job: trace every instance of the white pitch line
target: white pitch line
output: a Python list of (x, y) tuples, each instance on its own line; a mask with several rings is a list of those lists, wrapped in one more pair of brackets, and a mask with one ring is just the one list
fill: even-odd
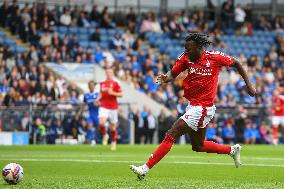
[[(4, 158), (0, 158), (0, 160), (19, 161), (41, 162), (72, 162), (91, 163), (129, 163), (127, 164), (135, 163), (140, 164), (145, 162), (142, 161), (130, 161), (124, 160), (126, 161), (120, 160), (91, 160), (71, 159), (44, 159), (28, 158), (10, 159)], [(172, 162), (164, 162), (162, 163), (173, 164), (184, 164), (203, 165), (208, 165), (233, 166), (233, 162), (231, 163), (204, 162), (200, 162), (180, 161), (174, 161)], [(264, 167), (284, 167), (284, 165), (282, 164), (255, 164), (249, 163), (247, 164), (243, 164), (243, 166), (247, 166)]]
[[(54, 158), (67, 157), (80, 158), (84, 157), (85, 158), (122, 158), (137, 157), (137, 155), (125, 154), (114, 154), (90, 155), (67, 154), (61, 155), (50, 154), (40, 155), (36, 155), (32, 154), (32, 155), (23, 154), (19, 154), (20, 157), (33, 158), (47, 158), (45, 157)], [(211, 157), (205, 156), (193, 156), (187, 155), (189, 156), (168, 155), (167, 158), (174, 159), (220, 159), (224, 157), (226, 156), (209, 156)], [(284, 158), (263, 157), (258, 157), (242, 156), (242, 159), (250, 160), (254, 160), (273, 161), (284, 161)], [(18, 155), (14, 154), (2, 154), (1, 153), (0, 158), (14, 158)], [(148, 157), (147, 155), (143, 156), (143, 157), (147, 158)]]

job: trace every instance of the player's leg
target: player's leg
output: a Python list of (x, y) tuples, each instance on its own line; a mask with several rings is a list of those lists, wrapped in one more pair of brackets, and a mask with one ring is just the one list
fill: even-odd
[(108, 110), (104, 108), (100, 107), (99, 110), (99, 120), (100, 130), (103, 136), (103, 140), (102, 143), (103, 145), (107, 145), (108, 141), (109, 136), (108, 138), (107, 130), (105, 125), (108, 117)]
[(118, 114), (117, 110), (111, 110), (110, 109), (109, 114), (110, 128), (111, 142), (112, 140), (111, 146), (111, 150), (116, 150), (117, 138), (117, 128), (118, 118)]
[(155, 165), (169, 152), (177, 137), (181, 136), (186, 133), (189, 132), (189, 128), (185, 122), (181, 119), (180, 119), (176, 121), (172, 127), (166, 134), (165, 138), (156, 150), (157, 151), (153, 152), (148, 160), (144, 165), (137, 167), (133, 165), (130, 166), (134, 173), (136, 173), (138, 177), (139, 180), (143, 179), (146, 173)]
[(216, 153), (221, 154), (230, 154), (231, 150), (231, 147), (227, 145), (219, 144), (212, 141), (206, 141), (205, 138), (206, 132), (206, 128), (201, 128), (196, 131), (192, 130), (191, 128), (189, 132), (188, 131), (191, 140), (192, 142), (192, 150), (198, 152)]
[(281, 120), (279, 116), (273, 116), (272, 119), (272, 143), (275, 145), (279, 144), (278, 143), (278, 133), (279, 125)]

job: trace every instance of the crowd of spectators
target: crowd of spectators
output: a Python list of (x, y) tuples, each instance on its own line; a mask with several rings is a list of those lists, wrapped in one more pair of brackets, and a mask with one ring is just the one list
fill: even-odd
[[(74, 84), (66, 82), (61, 76), (56, 76), (43, 66), (43, 62), (53, 62), (57, 63), (68, 62), (99, 64), (104, 67), (115, 66), (116, 76), (138, 90), (153, 98), (160, 103), (164, 104), (167, 108), (174, 110), (173, 115), (180, 115), (185, 109), (187, 102), (183, 97), (182, 82), (178, 80), (166, 86), (158, 87), (155, 83), (155, 74), (168, 72), (174, 63), (167, 55), (148, 47), (144, 37), (146, 32), (168, 33), (174, 38), (180, 39), (182, 33), (189, 32), (204, 32), (213, 37), (214, 45), (219, 48), (226, 48), (226, 44), (219, 38), (222, 34), (232, 32), (236, 35), (253, 35), (254, 30), (274, 31), (284, 29), (284, 17), (269, 18), (264, 16), (259, 16), (253, 19), (253, 9), (249, 6), (234, 5), (230, 0), (224, 2), (221, 9), (220, 15), (209, 14), (201, 10), (190, 12), (183, 10), (176, 12), (171, 12), (161, 17), (157, 17), (155, 13), (151, 12), (139, 15), (131, 7), (125, 17), (124, 21), (118, 20), (115, 15), (108, 12), (108, 7), (104, 7), (101, 12), (95, 4), (90, 12), (79, 6), (49, 9), (45, 3), (39, 4), (35, 1), (31, 6), (27, 3), (21, 9), (16, 0), (10, 5), (4, 0), (0, 10), (0, 25), (9, 29), (11, 33), (17, 35), (25, 42), (29, 42), (30, 46), (27, 53), (21, 54), (14, 54), (9, 47), (0, 46), (0, 106), (20, 106), (32, 104), (46, 105), (53, 101), (72, 104), (78, 103), (80, 92)], [(283, 89), (284, 83), (284, 36), (278, 35), (275, 40), (275, 44), (263, 59), (256, 55), (250, 57), (240, 54), (239, 59), (248, 71), (250, 79), (259, 93), (256, 98), (251, 98), (246, 92), (244, 83), (238, 74), (233, 69), (222, 68), (220, 75), (216, 104), (226, 107), (233, 107), (238, 104), (253, 105), (251, 104), (271, 105), (274, 88)], [(93, 28), (94, 32), (89, 37), (90, 41), (101, 42), (101, 29), (116, 29), (115, 25), (123, 26), (123, 32), (116, 32), (110, 42), (110, 48), (97, 46), (93, 49), (89, 47), (83, 48), (75, 34), (61, 36), (56, 32), (55, 27), (60, 26)], [(142, 143), (151, 142), (152, 134), (148, 126), (141, 126), (149, 124), (148, 113), (143, 113), (141, 118), (145, 123), (137, 121), (137, 128), (141, 128), (137, 138)], [(256, 123), (258, 130), (262, 127), (262, 123)], [(255, 126), (248, 126), (249, 130)], [(216, 132), (220, 138), (220, 132)], [(215, 128), (214, 123), (211, 129)]]

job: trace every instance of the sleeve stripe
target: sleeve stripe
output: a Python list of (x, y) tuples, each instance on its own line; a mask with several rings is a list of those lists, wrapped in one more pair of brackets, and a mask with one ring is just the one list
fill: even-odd
[(180, 60), (184, 54), (184, 51), (178, 58), (178, 60)]

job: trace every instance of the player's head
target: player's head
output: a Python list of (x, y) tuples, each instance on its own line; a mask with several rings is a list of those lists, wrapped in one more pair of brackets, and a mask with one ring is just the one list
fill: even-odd
[(93, 81), (89, 81), (88, 85), (90, 92), (94, 92), (95, 86), (95, 82)]
[(112, 68), (106, 68), (105, 71), (107, 80), (113, 80), (114, 72)]
[(280, 95), (280, 91), (277, 87), (273, 92), (273, 95), (276, 97)]
[(203, 48), (208, 46), (213, 42), (211, 42), (206, 34), (196, 33), (190, 33), (185, 39), (185, 43), (184, 45), (185, 49), (185, 53), (187, 56), (191, 61), (195, 61), (197, 59), (202, 55), (203, 49)]

